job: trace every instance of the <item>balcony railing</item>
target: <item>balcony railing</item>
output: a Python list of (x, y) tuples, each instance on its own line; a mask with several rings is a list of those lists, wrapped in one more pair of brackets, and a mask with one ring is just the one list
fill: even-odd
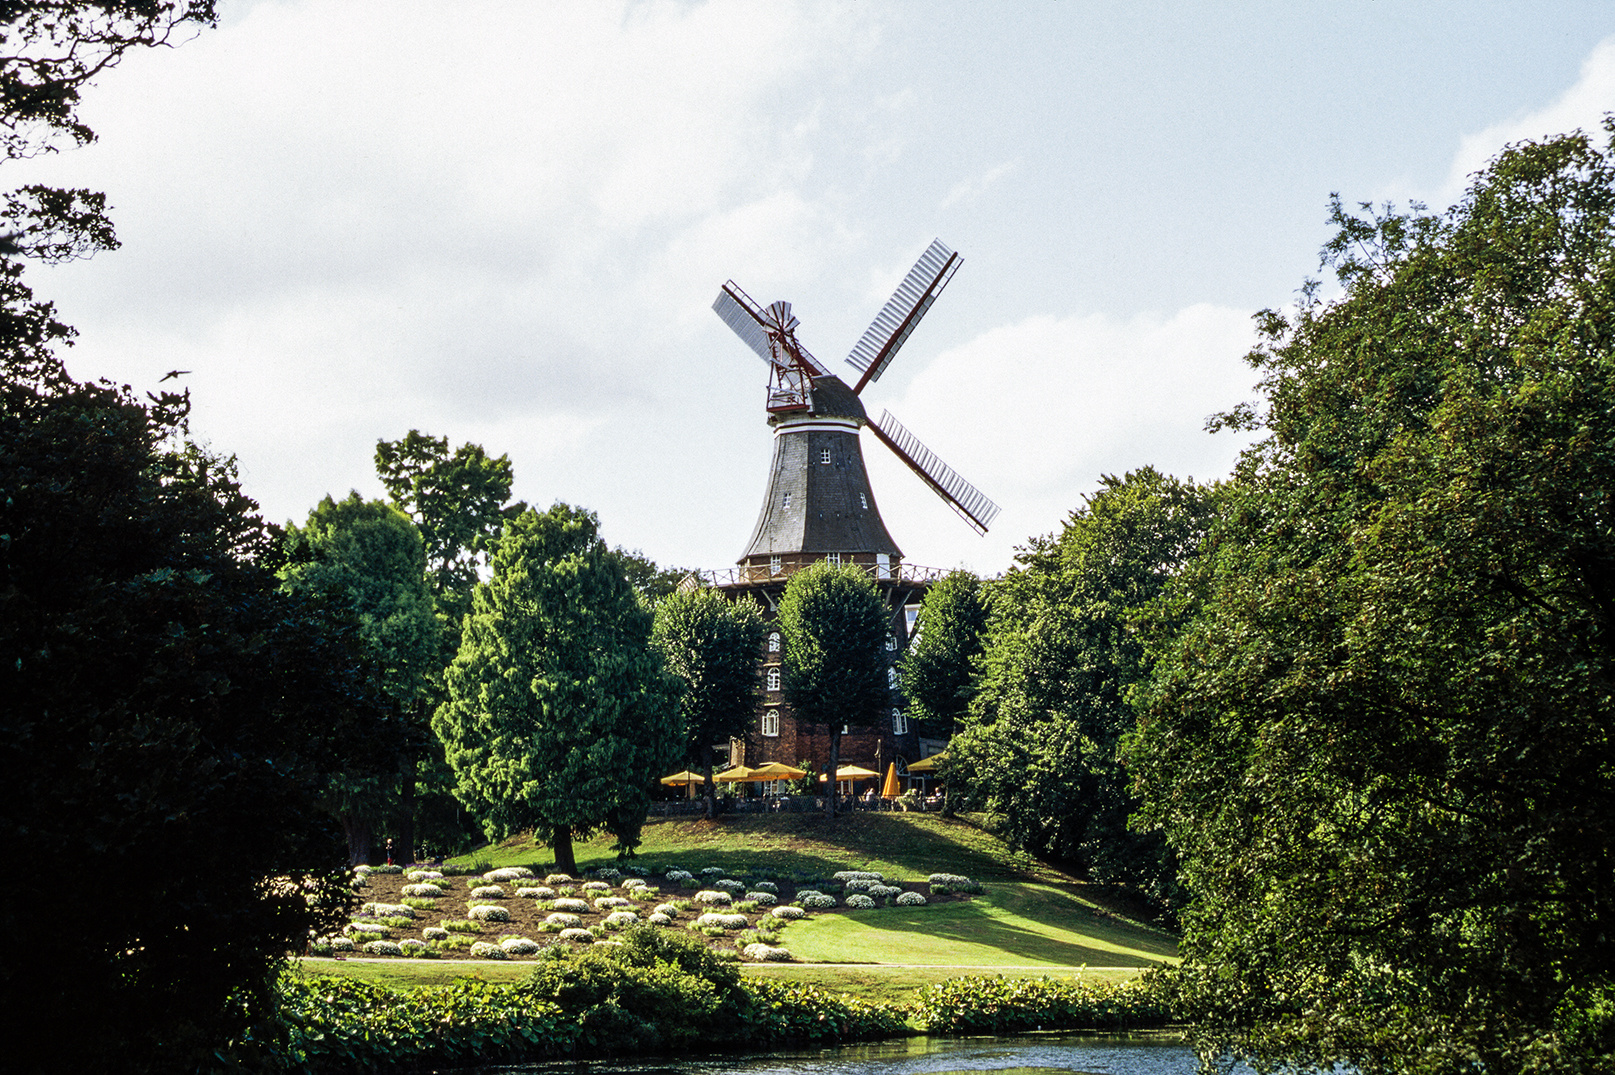
[[(808, 564), (782, 564), (780, 570), (776, 572), (766, 565), (743, 565), (722, 569), (693, 571), (692, 575), (704, 585), (721, 587), (752, 586), (783, 582), (796, 571), (809, 566)], [(947, 574), (947, 570), (903, 563), (886, 564), (853, 563), (845, 565), (855, 567), (877, 582), (927, 583), (936, 582)]]

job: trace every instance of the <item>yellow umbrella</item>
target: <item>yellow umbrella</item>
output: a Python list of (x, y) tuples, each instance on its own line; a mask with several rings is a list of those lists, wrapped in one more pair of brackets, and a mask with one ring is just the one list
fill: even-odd
[(884, 799), (893, 799), (901, 795), (894, 761), (889, 766), (881, 794)]
[(720, 782), (748, 782), (767, 778), (760, 778), (755, 775), (755, 771), (743, 765), (739, 765), (716, 775), (714, 779)]
[(783, 763), (775, 762), (770, 762), (751, 771), (757, 778), (766, 780), (783, 779), (798, 779), (806, 775), (806, 770), (792, 767)]
[(946, 760), (946, 752), (942, 751), (912, 764), (908, 766), (908, 772), (912, 773), (919, 772), (934, 772), (938, 767), (939, 763)]
[(661, 783), (668, 786), (701, 783), (704, 778), (701, 774), (688, 771), (682, 771), (659, 779)]
[[(836, 780), (852, 780), (870, 778), (879, 778), (880, 773), (850, 764), (837, 768), (836, 775)], [(823, 782), (826, 778), (822, 773), (819, 779)]]

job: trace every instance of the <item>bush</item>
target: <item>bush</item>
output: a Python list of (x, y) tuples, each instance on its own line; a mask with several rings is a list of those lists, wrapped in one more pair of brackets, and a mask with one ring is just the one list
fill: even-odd
[(440, 924), (441, 928), (450, 932), (472, 934), (480, 933), (481, 927), (477, 922), (467, 919), (460, 919), (456, 920), (442, 920)]
[(612, 867), (602, 867), (590, 871), (592, 876), (604, 881), (615, 881), (621, 878), (622, 875), (620, 871)]
[(664, 903), (657, 905), (654, 909), (654, 913), (663, 915), (672, 918), (677, 918), (680, 908), (672, 903)]
[(693, 875), (687, 871), (679, 869), (669, 869), (664, 875), (665, 880), (670, 883), (680, 885), (692, 884), (695, 881)]
[(868, 895), (860, 893), (855, 893), (846, 897), (845, 904), (849, 909), (871, 909), (875, 907), (876, 903), (874, 899)]
[(833, 896), (817, 892), (809, 892), (805, 894), (799, 894), (799, 903), (804, 909), (821, 910), (835, 907), (837, 902)]
[(469, 895), (471, 899), (502, 899), (505, 895), (504, 889), (497, 885), (486, 885), (473, 888)]
[(573, 927), (560, 930), (559, 938), (563, 941), (582, 944), (592, 944), (595, 936), (587, 929)]
[(787, 949), (780, 947), (776, 947), (763, 943), (752, 943), (744, 946), (741, 951), (744, 958), (756, 962), (789, 962), (792, 957)]
[(866, 878), (855, 878), (845, 881), (843, 891), (847, 893), (863, 893), (868, 891), (879, 883), (875, 880)]
[(727, 931), (743, 930), (749, 924), (745, 915), (714, 913), (703, 913), (696, 921), (697, 925), (703, 927), (714, 927)]
[(410, 919), (414, 917), (413, 910), (407, 906), (381, 903), (365, 903), (361, 909), (363, 914), (372, 915), (378, 918), (399, 918)]
[(639, 878), (629, 878), (622, 881), (621, 887), (624, 891), (645, 887), (647, 883), (643, 880)]
[(771, 881), (762, 880), (755, 882), (751, 887), (756, 890), (778, 895), (778, 885)]
[(649, 915), (646, 920), (649, 924), (657, 926), (669, 926), (673, 924), (675, 920), (670, 916), (661, 912), (656, 912)]
[(606, 896), (594, 899), (593, 904), (595, 910), (606, 911), (633, 906), (631, 900), (618, 896)]
[(730, 904), (732, 900), (731, 894), (725, 891), (702, 890), (697, 892), (693, 898), (696, 902), (704, 904), (725, 906)]
[(512, 882), (525, 879), (531, 879), (535, 876), (532, 870), (525, 867), (507, 867), (488, 871), (482, 875), (484, 880), (492, 882)]
[(582, 926), (582, 919), (574, 914), (557, 912), (547, 915), (546, 922), (556, 925), (561, 928), (577, 928)]
[(364, 944), (364, 951), (377, 955), (402, 956), (403, 952), (398, 944), (389, 940), (375, 940)]
[(468, 911), (468, 916), (473, 920), (483, 922), (507, 922), (511, 920), (510, 912), (504, 907), (491, 904), (472, 906)]
[(429, 950), (426, 941), (412, 938), (399, 941), (399, 947), (403, 954), (414, 957), (423, 955)]
[(630, 911), (617, 911), (608, 915), (603, 919), (601, 924), (609, 930), (619, 930), (638, 923), (639, 919), (638, 915)]
[(544, 879), (545, 886), (554, 886), (571, 884), (573, 880), (569, 875), (561, 873), (548, 874)]
[(1138, 978), (1120, 983), (1092, 982), (1082, 979), (1048, 979), (960, 978), (939, 983), (922, 990), (912, 1006), (916, 1024), (925, 1032), (955, 1034), (992, 1034), (1035, 1030), (1122, 1030), (1166, 1025), (1173, 1020), (1171, 978), (1157, 970), (1150, 970)]
[(713, 888), (733, 894), (744, 892), (746, 887), (741, 881), (732, 879), (721, 879), (714, 882)]
[(867, 894), (871, 897), (877, 900), (886, 899), (900, 895), (904, 891), (899, 887), (880, 884), (876, 884), (867, 890)]
[(592, 908), (586, 900), (562, 897), (554, 900), (552, 906), (557, 911), (580, 913), (588, 913)]
[(422, 930), (422, 937), (427, 941), (438, 941), (447, 940), (450, 935), (448, 930), (440, 926), (436, 927), (428, 926)]
[(833, 876), (832, 880), (843, 882), (863, 880), (867, 881), (880, 882), (885, 880), (884, 875), (878, 872), (862, 871), (849, 871), (838, 871)]
[(581, 887), (583, 892), (609, 892), (612, 886), (602, 881), (592, 880), (584, 883)]
[(796, 920), (805, 917), (805, 912), (802, 908), (787, 905), (773, 908), (770, 913), (773, 917), (785, 921)]
[(472, 944), (470, 950), (470, 955), (474, 958), (480, 958), (501, 960), (510, 958), (508, 953), (499, 945), (488, 942), (479, 941)]
[(541, 949), (537, 943), (526, 937), (511, 937), (501, 940), (500, 947), (507, 953), (513, 956), (531, 955), (536, 953)]
[(928, 876), (928, 883), (932, 885), (943, 884), (954, 887), (960, 887), (972, 884), (971, 879), (965, 876), (945, 873), (934, 873)]
[(895, 901), (897, 906), (919, 906), (926, 905), (928, 901), (925, 896), (917, 892), (904, 892), (897, 896)]
[(444, 878), (443, 872), (433, 870), (417, 869), (408, 871), (405, 876), (412, 882), (425, 882)]
[(555, 898), (555, 892), (546, 886), (518, 888), (515, 893), (516, 898), (542, 900), (547, 900)]

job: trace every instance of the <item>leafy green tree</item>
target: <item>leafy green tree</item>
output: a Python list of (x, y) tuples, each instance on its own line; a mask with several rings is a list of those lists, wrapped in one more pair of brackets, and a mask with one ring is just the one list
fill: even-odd
[(969, 571), (957, 570), (950, 572), (928, 589), (919, 612), (917, 634), (898, 662), (899, 680), (912, 717), (926, 734), (951, 738), (956, 733), (975, 693), (974, 661), (980, 654), (990, 606), (980, 579)]
[(614, 550), (628, 580), (637, 592), (654, 607), (661, 601), (675, 592), (680, 582), (691, 574), (690, 569), (677, 567), (663, 567), (646, 557), (641, 549), (628, 550), (618, 545)]
[(340, 503), (327, 496), (310, 514), (305, 526), (286, 525), (286, 564), (280, 573), (284, 590), (319, 597), (355, 621), (371, 658), (381, 670), (383, 686), (401, 717), (398, 727), (406, 737), (395, 745), (399, 763), (395, 773), (337, 776), (331, 790), (332, 804), (347, 836), (351, 864), (370, 861), (373, 827), (391, 820), (397, 824), (399, 849), (408, 859), (414, 847), (413, 811), (416, 759), (429, 735), (426, 718), (432, 682), (441, 672), (439, 627), (425, 579), (425, 551), (417, 528), (401, 511), (379, 501), (364, 502), (355, 491)]
[(637, 844), (655, 780), (681, 752), (677, 680), (666, 673), (650, 642), (652, 617), (625, 578), (619, 562), (599, 538), (594, 514), (557, 503), (545, 514), (528, 510), (511, 521), (494, 551), (491, 580), (475, 589), (460, 651), (447, 674), (447, 697), (433, 721), (457, 780), (455, 792), (495, 838), (532, 828), (552, 844), (559, 869), (576, 872), (572, 838), (603, 828), (617, 836), (619, 852), (630, 855)]
[(833, 566), (821, 560), (790, 576), (778, 610), (778, 621), (783, 637), (783, 690), (799, 721), (827, 726), (830, 742), (826, 814), (833, 818), (836, 810), (835, 773), (838, 768), (842, 726), (875, 724), (885, 719), (892, 702), (885, 642), (890, 632), (890, 615), (872, 580), (854, 565)]
[(951, 742), (944, 770), (951, 786), (994, 815), (1001, 835), (1013, 846), (1064, 861), (1093, 880), (1132, 884), (1167, 913), (1181, 901), (1173, 860), (1159, 833), (1130, 833), (1127, 823), (1137, 804), (1117, 755), (1118, 740), (1134, 727), (1134, 713), (1125, 698), (1130, 687), (1147, 675), (1148, 663), (1131, 620), (1196, 553), (1210, 521), (1212, 502), (1207, 490), (1145, 468), (1120, 478), (1105, 476), (1100, 491), (1070, 515), (1061, 534), (1035, 540), (1017, 556), (1017, 567), (996, 585), (978, 687), (964, 730)]
[(167, 1071), (198, 1066), (267, 1004), (275, 968), (315, 930), (333, 929), (351, 900), (339, 832), (320, 805), (333, 757), (361, 769), (368, 745), (394, 734), (389, 709), (375, 687), (356, 634), (299, 597), (280, 592), (272, 568), (278, 544), (237, 484), (232, 466), (179, 441), (184, 404), (142, 405), (127, 389), (75, 383), (58, 364), (45, 371), (26, 347), (19, 362), (0, 352), (0, 774), (9, 796), (0, 829), (8, 853), (41, 877), (105, 877), (106, 897), (65, 931), (43, 927), (40, 907), (12, 898), (0, 906), (7, 955), (0, 965), (0, 1031), (17, 1044), (16, 1069), (89, 1070)]
[(766, 630), (760, 607), (749, 597), (731, 602), (715, 589), (700, 587), (670, 594), (657, 605), (651, 640), (661, 654), (668, 671), (682, 680), (685, 689), (680, 707), (687, 757), (702, 765), (708, 818), (716, 815), (713, 742), (745, 735), (753, 718), (759, 690), (759, 654)]
[(1244, 457), (1211, 554), (1173, 585), (1173, 611), (1189, 618), (1156, 637), (1159, 654), (1129, 757), (1153, 821), (1177, 848), (1194, 901), (1185, 916), (1186, 995), (1198, 1015), (1200, 1049), (1274, 1063), (1347, 1061), (1363, 1072), (1606, 1071), (1615, 1047), (1615, 770), (1610, 763), (1615, 726), (1615, 347), (1615, 159), (1581, 134), (1507, 148), (1445, 215), (1334, 208), (1338, 235), (1325, 250), (1344, 292), (1326, 304), (1309, 291), (1292, 317), (1264, 314), (1265, 342), (1250, 357), (1263, 374), (1268, 436)]

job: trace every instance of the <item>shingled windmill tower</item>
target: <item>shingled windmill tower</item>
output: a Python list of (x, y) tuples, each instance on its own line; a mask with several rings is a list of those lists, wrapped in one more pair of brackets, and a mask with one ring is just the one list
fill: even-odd
[[(871, 422), (860, 398), (865, 387), (878, 380), (958, 268), (960, 256), (937, 239), (925, 251), (852, 350), (846, 362), (859, 374), (851, 386), (818, 361), (796, 338), (797, 321), (787, 301), (761, 307), (731, 280), (722, 287), (713, 309), (769, 367), (766, 416), (775, 433), (768, 487), (751, 539), (723, 589), (755, 594), (771, 613), (790, 573), (819, 560), (858, 565), (870, 573), (893, 610), (893, 632), (887, 648), (894, 658), (906, 642), (914, 608), (937, 572), (909, 569), (880, 515), (862, 455), (860, 432), (866, 427), (975, 530), (984, 534), (1000, 509), (914, 438), (889, 412)], [(765, 664), (765, 694), (746, 761), (821, 762), (828, 753), (828, 734), (794, 721), (780, 691), (780, 637), (771, 633)], [(915, 761), (919, 745), (900, 709), (894, 707), (890, 726), (847, 730), (842, 741), (842, 760), (879, 768), (889, 760)]]

